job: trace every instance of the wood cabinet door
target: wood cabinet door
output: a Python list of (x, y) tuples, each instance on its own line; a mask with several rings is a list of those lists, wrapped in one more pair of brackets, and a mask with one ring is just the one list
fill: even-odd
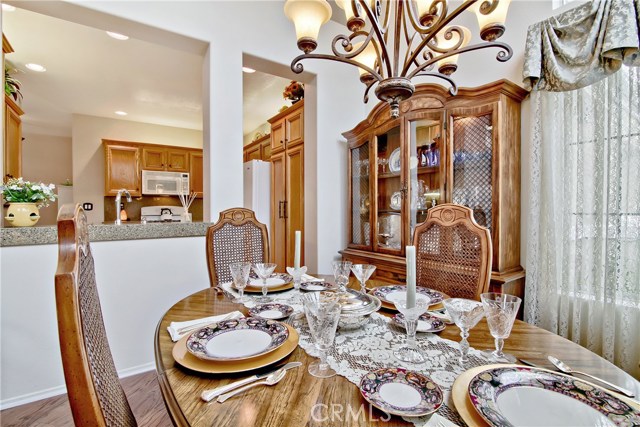
[(261, 160), (261, 147), (260, 145), (256, 145), (251, 147), (247, 149), (245, 153), (246, 153), (245, 161), (257, 160)]
[(295, 231), (299, 229), (302, 233), (302, 245), (300, 259), (300, 265), (305, 265), (304, 262), (304, 145), (300, 145), (291, 149), (287, 149), (286, 154), (286, 200), (284, 208), (284, 213), (286, 220), (286, 266), (294, 266), (295, 238)]
[(285, 124), (285, 143), (287, 147), (291, 147), (296, 145), (302, 143), (304, 139), (304, 135), (303, 116), (304, 109), (300, 109), (288, 116), (284, 118)]
[(189, 158), (188, 151), (184, 150), (167, 150), (167, 159), (166, 170), (174, 172), (189, 172)]
[(15, 178), (18, 178), (22, 176), (21, 168), (22, 164), (22, 142), (21, 121), (20, 116), (11, 108), (7, 105), (5, 109), (4, 162), (4, 171), (5, 177), (9, 175)]
[(271, 262), (278, 264), (278, 271), (285, 271), (286, 263), (286, 220), (285, 215), (286, 187), (285, 156), (285, 152), (274, 154), (271, 158), (271, 188), (272, 192), (271, 213), (271, 240), (270, 244)]
[(161, 148), (151, 147), (142, 147), (142, 169), (147, 170), (156, 170), (161, 171), (165, 170), (166, 158), (166, 150)]
[(285, 123), (284, 119), (279, 121), (272, 125), (271, 130), (271, 152), (274, 153), (284, 150), (285, 146), (285, 127), (284, 123)]
[(106, 145), (105, 195), (116, 195), (118, 191), (123, 188), (129, 190), (131, 195), (140, 196), (141, 194), (139, 159), (139, 151), (137, 147), (110, 145)]
[(197, 197), (202, 198), (203, 196), (203, 156), (202, 152), (189, 152), (189, 158), (190, 188), (190, 192), (197, 192)]
[(270, 161), (271, 155), (271, 148), (270, 139), (261, 144), (261, 160), (266, 161)]

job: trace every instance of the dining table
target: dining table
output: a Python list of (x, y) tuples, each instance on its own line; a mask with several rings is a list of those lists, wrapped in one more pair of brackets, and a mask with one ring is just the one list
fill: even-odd
[[(398, 416), (391, 416), (367, 403), (356, 384), (339, 375), (329, 378), (317, 378), (307, 373), (307, 366), (317, 360), (299, 346), (281, 363), (299, 361), (303, 366), (288, 370), (284, 379), (275, 386), (255, 387), (223, 403), (203, 401), (200, 396), (204, 390), (212, 389), (246, 377), (253, 373), (212, 374), (193, 371), (185, 368), (176, 362), (172, 353), (175, 344), (166, 330), (171, 322), (179, 322), (228, 313), (237, 310), (247, 316), (248, 310), (243, 305), (234, 303), (222, 292), (215, 288), (207, 288), (176, 302), (159, 321), (155, 336), (155, 361), (161, 392), (172, 421), (176, 426), (292, 426), (408, 426), (413, 424)], [(546, 355), (554, 355), (576, 370), (584, 371), (630, 390), (640, 397), (640, 382), (613, 364), (574, 342), (538, 327), (516, 319), (509, 338), (505, 340), (504, 351), (517, 357), (549, 369), (554, 369)], [(494, 349), (494, 341), (484, 318), (470, 331), (469, 344), (477, 350)], [(447, 340), (460, 341), (460, 330), (452, 323), (437, 335)], [(369, 280), (368, 287), (387, 285), (388, 281)], [(381, 309), (380, 314), (392, 316), (394, 311)], [(315, 275), (332, 282), (334, 277)], [(414, 370), (421, 371), (419, 365)]]

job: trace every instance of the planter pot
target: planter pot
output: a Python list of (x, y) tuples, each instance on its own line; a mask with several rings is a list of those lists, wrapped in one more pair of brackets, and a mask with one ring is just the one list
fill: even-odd
[(35, 203), (10, 203), (7, 211), (7, 215), (5, 218), (8, 224), (17, 227), (26, 227), (35, 225), (38, 221), (40, 219), (39, 210)]

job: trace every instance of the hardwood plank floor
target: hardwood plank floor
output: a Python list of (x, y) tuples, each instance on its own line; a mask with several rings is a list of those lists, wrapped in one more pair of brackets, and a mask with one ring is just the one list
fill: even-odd
[[(139, 426), (160, 427), (171, 427), (172, 423), (167, 413), (158, 384), (155, 370), (122, 379), (122, 384)], [(0, 412), (0, 426), (5, 427), (73, 427), (74, 423), (66, 394), (1, 411)]]

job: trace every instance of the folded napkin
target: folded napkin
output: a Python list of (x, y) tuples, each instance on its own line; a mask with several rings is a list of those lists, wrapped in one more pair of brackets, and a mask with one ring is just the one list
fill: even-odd
[(303, 282), (324, 282), (325, 280), (320, 278), (316, 278), (316, 277), (306, 274), (305, 274), (301, 276), (302, 283)]
[(425, 427), (458, 427), (456, 424), (443, 417), (436, 413), (435, 412), (430, 418)]
[[(167, 329), (173, 342), (177, 341), (185, 335), (194, 331), (197, 325), (205, 326), (205, 325), (218, 322), (224, 320), (229, 320), (244, 317), (242, 313), (238, 311), (234, 311), (229, 313), (186, 321), (182, 322), (171, 322)], [(195, 328), (186, 330), (184, 330), (191, 326)]]

